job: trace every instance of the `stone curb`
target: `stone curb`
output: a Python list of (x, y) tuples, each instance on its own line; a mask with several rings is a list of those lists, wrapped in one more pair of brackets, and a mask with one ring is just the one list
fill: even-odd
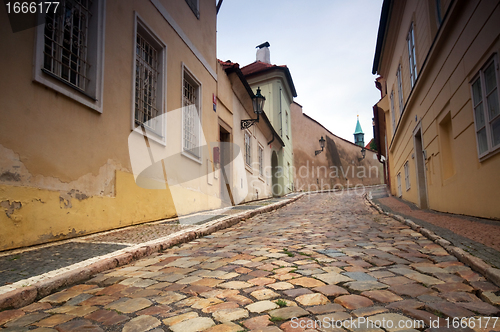
[(470, 266), (474, 270), (480, 273), (496, 285), (500, 287), (500, 270), (489, 265), (481, 259), (470, 254), (460, 248), (453, 246), (450, 242), (431, 231), (415, 223), (409, 219), (404, 219), (402, 216), (383, 211), (380, 207), (376, 204), (365, 194), (364, 196), (368, 203), (380, 213), (388, 216), (408, 226), (412, 229), (420, 233), (432, 241), (441, 246), (449, 253), (456, 257), (461, 262)]
[(232, 226), (240, 222), (259, 214), (271, 212), (296, 201), (306, 194), (300, 194), (288, 199), (265, 206), (220, 219), (217, 219), (186, 231), (181, 231), (162, 238), (146, 242), (131, 248), (126, 248), (104, 256), (102, 259), (84, 266), (72, 269), (68, 271), (38, 282), (32, 285), (22, 286), (6, 293), (0, 294), (0, 311), (5, 309), (18, 308), (28, 305), (35, 301), (45, 297), (63, 287), (65, 287), (90, 279), (91, 276), (103, 271), (109, 270), (119, 266), (126, 265), (133, 261), (179, 244), (189, 242), (195, 239)]

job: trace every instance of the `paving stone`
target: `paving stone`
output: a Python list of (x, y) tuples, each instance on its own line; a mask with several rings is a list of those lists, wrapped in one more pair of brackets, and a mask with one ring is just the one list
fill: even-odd
[(254, 285), (247, 282), (241, 281), (230, 281), (218, 285), (218, 287), (229, 289), (242, 289), (251, 287)]
[(112, 302), (116, 301), (120, 299), (120, 297), (116, 295), (106, 295), (104, 296), (95, 296), (84, 301), (79, 304), (82, 305), (91, 306), (98, 305), (106, 305)]
[(99, 322), (104, 325), (116, 325), (124, 322), (130, 319), (128, 318), (130, 317), (123, 315), (119, 314), (114, 311), (108, 310), (99, 310), (85, 316), (85, 318)]
[(327, 303), (329, 304), (315, 306), (307, 308), (308, 311), (313, 314), (318, 315), (340, 311), (345, 311), (345, 308), (339, 304), (335, 303)]
[(249, 314), (247, 310), (242, 308), (233, 308), (231, 309), (223, 309), (212, 313), (213, 318), (218, 321), (223, 322), (228, 322), (238, 320), (249, 317)]
[(296, 297), (295, 300), (296, 301), (302, 305), (306, 306), (310, 306), (323, 305), (329, 302), (330, 302), (327, 297), (326, 297), (322, 294), (318, 293), (314, 293), (312, 294), (306, 294)]
[(306, 288), (298, 288), (289, 290), (283, 292), (286, 296), (293, 297), (295, 297), (306, 294), (310, 294), (313, 293), (312, 291)]
[(436, 285), (432, 287), (433, 289), (437, 290), (442, 293), (453, 292), (462, 291), (466, 292), (470, 292), (474, 290), (473, 289), (472, 287), (463, 283), (445, 283), (447, 284)]
[(442, 298), (450, 302), (481, 302), (481, 300), (475, 295), (471, 293), (463, 292), (451, 292), (447, 293), (443, 293), (439, 295)]
[(444, 282), (443, 281), (433, 277), (424, 274), (418, 273), (409, 273), (411, 274), (406, 274), (405, 277), (423, 284), (426, 285), (435, 285), (444, 284)]
[(497, 316), (500, 311), (498, 307), (493, 306), (490, 304), (483, 302), (479, 302), (475, 302), (461, 303), (457, 303), (457, 305), (481, 315), (493, 316)]
[(202, 312), (207, 313), (211, 313), (215, 312), (219, 310), (226, 309), (239, 308), (239, 305), (235, 302), (224, 302), (222, 303), (221, 303), (209, 306), (202, 309)]
[[(132, 319), (123, 326), (122, 332), (141, 332), (148, 331), (160, 325), (161, 323), (157, 318), (150, 316), (146, 315), (142, 315)], [(170, 328), (173, 329), (172, 325)]]
[(292, 318), (295, 317), (300, 317), (309, 315), (309, 312), (300, 307), (296, 306), (291, 306), (293, 307), (286, 307), (273, 310), (269, 311), (268, 314), (269, 316), (274, 317), (282, 318), (283, 320), (287, 320)]
[(468, 310), (453, 303), (447, 302), (436, 302), (434, 303), (429, 303), (425, 305), (428, 310), (434, 312), (440, 312), (446, 316), (451, 318), (460, 317), (469, 317), (474, 315), (474, 313)]
[(142, 310), (136, 312), (136, 315), (158, 315), (163, 317), (164, 316), (173, 309), (169, 306), (165, 305), (155, 305)]
[(104, 307), (106, 308), (116, 310), (120, 312), (126, 313), (130, 313), (141, 310), (150, 306), (153, 304), (150, 300), (143, 298), (138, 298), (136, 299), (130, 299), (123, 302), (114, 302)]
[(62, 291), (48, 296), (38, 301), (41, 302), (46, 302), (52, 304), (52, 305), (65, 303), (67, 301), (76, 296), (81, 294), (81, 291)]
[(402, 310), (406, 309), (419, 309), (424, 308), (425, 304), (422, 302), (418, 301), (414, 299), (408, 299), (406, 300), (399, 301), (386, 305), (387, 310), (388, 309)]
[(403, 276), (396, 276), (394, 277), (383, 278), (378, 281), (381, 282), (391, 286), (396, 285), (402, 285), (406, 284), (415, 283), (415, 281), (410, 279)]
[(27, 314), (16, 319), (12, 320), (4, 325), (4, 326), (9, 328), (12, 327), (23, 327), (32, 324), (49, 316), (51, 316), (49, 314), (45, 313), (34, 313), (30, 314)]
[[(20, 309), (21, 310), (25, 312), (32, 312), (42, 310), (46, 310), (52, 308), (52, 307), (53, 306), (48, 303), (35, 302), (31, 304)], [(2, 313), (6, 312), (7, 311), (3, 311)], [(0, 314), (1, 316), (1, 312)]]
[(216, 325), (205, 330), (203, 331), (206, 332), (238, 332), (242, 330), (242, 327), (239, 325), (231, 322), (227, 322), (222, 324)]
[[(368, 317), (371, 321), (375, 321), (386, 322), (391, 321), (393, 327), (388, 323), (383, 326), (386, 330), (390, 332), (395, 331), (410, 330), (406, 324), (408, 324), (413, 327), (415, 323), (411, 323), (411, 319), (402, 315), (393, 313), (384, 313), (376, 315)], [(402, 326), (407, 327), (403, 329), (398, 326)]]
[(263, 316), (259, 316), (252, 318), (248, 319), (242, 322), (242, 323), (247, 329), (252, 330), (256, 330), (264, 328), (273, 323), (268, 319), (271, 318), (267, 315), (261, 315)]
[(368, 307), (373, 305), (372, 301), (366, 297), (357, 295), (343, 295), (338, 297), (333, 301), (343, 306), (348, 309), (352, 310), (364, 307)]
[(0, 313), (0, 326), (10, 321), (18, 318), (25, 315), (25, 311), (17, 309), (12, 309), (14, 310), (8, 310), (1, 312)]
[(82, 331), (89, 332), (104, 332), (104, 330), (97, 325), (94, 324), (90, 321), (83, 319), (77, 319), (61, 324), (57, 326), (57, 331), (62, 332), (78, 332)]
[(349, 313), (342, 311), (338, 311), (340, 312), (337, 312), (321, 315), (316, 316), (316, 319), (323, 323), (334, 323), (339, 321), (339, 322), (353, 318), (352, 317)]
[(496, 292), (500, 290), (500, 288), (496, 286), (489, 282), (485, 281), (473, 281), (469, 283), (475, 290), (479, 290), (483, 292)]
[(342, 274), (354, 280), (359, 281), (376, 281), (377, 279), (372, 276), (369, 275), (369, 274), (362, 272), (344, 272)]
[(262, 286), (274, 283), (276, 280), (272, 278), (260, 277), (258, 278), (254, 278), (247, 281), (249, 283), (254, 284), (252, 285)]
[(189, 312), (182, 314), (178, 315), (162, 320), (163, 323), (168, 326), (174, 325), (184, 321), (198, 317), (199, 317), (198, 313), (194, 312)]
[(427, 294), (432, 295), (436, 293), (433, 290), (423, 286), (419, 284), (412, 284), (411, 286), (405, 285), (395, 285), (391, 286), (388, 290), (399, 295), (403, 295), (413, 297), (417, 297), (421, 295)]
[(262, 301), (256, 302), (246, 306), (245, 308), (251, 312), (255, 313), (259, 313), (279, 308), (277, 304), (273, 302), (268, 300), (266, 300)]
[(241, 295), (230, 295), (232, 296), (228, 296), (225, 298), (229, 301), (232, 301), (237, 303), (240, 305), (247, 305), (251, 303), (253, 303), (253, 301), (246, 297)]
[[(318, 274), (312, 276), (328, 284), (332, 285), (340, 283), (345, 282), (353, 281), (353, 279), (338, 273), (330, 272), (331, 273)], [(315, 286), (310, 286), (312, 287), (316, 287), (321, 286), (323, 285), (319, 285)]]
[(42, 327), (53, 327), (60, 324), (67, 322), (75, 318), (75, 316), (73, 316), (62, 314), (56, 314), (41, 320), (33, 324), (34, 325)]
[(361, 295), (369, 298), (378, 302), (385, 303), (400, 301), (404, 299), (400, 297), (389, 291), (385, 290), (375, 290), (373, 291), (366, 291), (361, 293)]
[(446, 320), (435, 315), (429, 312), (424, 310), (412, 309), (404, 309), (403, 312), (404, 314), (409, 316), (415, 320), (419, 321), (423, 321), (426, 326), (430, 326), (437, 327), (446, 327), (447, 325)]
[(375, 281), (356, 281), (352, 282), (345, 283), (345, 285), (352, 291), (359, 292), (371, 290), (384, 289), (389, 288), (389, 286), (385, 284)]
[(495, 295), (493, 292), (482, 292), (481, 295), (481, 299), (493, 305), (500, 305), (500, 296)]
[[(290, 283), (294, 285), (297, 285), (308, 288), (312, 288), (325, 285), (324, 283), (318, 280), (308, 277), (302, 277), (300, 278), (289, 280)], [(317, 276), (316, 274), (315, 277)]]
[(324, 285), (326, 286), (321, 286), (313, 288), (314, 292), (319, 292), (326, 296), (336, 297), (340, 295), (348, 295), (349, 293), (347, 290), (341, 287), (334, 285)]
[(258, 300), (266, 300), (275, 298), (279, 297), (279, 294), (278, 294), (273, 291), (269, 289), (262, 289), (250, 293), (251, 297), (252, 296)]
[(386, 308), (378, 306), (373, 306), (371, 307), (367, 307), (358, 309), (351, 311), (351, 315), (356, 318), (361, 317), (371, 316), (377, 314), (384, 313), (388, 311)]
[(171, 332), (192, 332), (203, 331), (215, 325), (215, 322), (211, 318), (205, 317), (199, 317), (190, 319), (171, 326), (170, 327)]
[(186, 295), (185, 295), (170, 291), (168, 291), (163, 295), (165, 296), (154, 297), (153, 300), (154, 301), (160, 304), (169, 304), (180, 301), (181, 300), (186, 298)]
[(284, 290), (293, 289), (294, 287), (291, 283), (285, 282), (278, 282), (271, 284), (270, 284), (266, 286), (275, 290)]
[(78, 306), (74, 308), (74, 309), (67, 312), (66, 313), (66, 314), (75, 316), (82, 317), (91, 313), (99, 309), (95, 306)]
[[(283, 323), (279, 326), (279, 330), (282, 331), (286, 332), (305, 331), (318, 331), (314, 328), (319, 325), (312, 319), (305, 317), (303, 317), (298, 319), (294, 319), (294, 321), (290, 321)], [(305, 328), (301, 328), (302, 325)]]

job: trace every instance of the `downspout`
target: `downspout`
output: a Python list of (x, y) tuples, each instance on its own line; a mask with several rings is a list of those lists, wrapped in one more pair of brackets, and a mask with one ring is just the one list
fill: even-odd
[(269, 145), (275, 140), (275, 136), (273, 132), (272, 134), (273, 136), (271, 140), (271, 142), (270, 140), (267, 144)]

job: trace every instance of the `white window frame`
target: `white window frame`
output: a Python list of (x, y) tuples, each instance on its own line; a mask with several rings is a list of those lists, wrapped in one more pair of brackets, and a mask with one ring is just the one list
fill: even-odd
[(394, 90), (391, 90), (390, 99), (390, 108), (392, 123), (392, 130), (393, 134), (395, 133), (396, 129), (396, 121), (394, 105)]
[[(93, 2), (91, 9), (92, 16), (89, 22), (88, 33), (88, 47), (86, 60), (90, 65), (87, 75), (89, 82), (84, 91), (47, 70), (43, 71), (44, 67), (45, 29), (45, 24), (39, 25), (36, 29), (33, 74), (33, 80), (70, 98), (100, 113), (103, 113), (103, 88), (104, 66), (105, 23), (105, 16), (106, 0)], [(63, 1), (60, 2), (59, 7), (63, 7)]]
[(252, 134), (247, 130), (245, 130), (244, 133), (244, 137), (245, 157), (245, 164), (250, 167), (251, 167), (252, 161), (252, 155), (251, 151), (252, 145)]
[(398, 197), (402, 197), (402, 193), (401, 178), (401, 173), (400, 171), (397, 175), (397, 191)]
[(404, 165), (405, 180), (406, 190), (407, 192), (411, 187), (409, 172), (409, 161), (406, 161), (406, 163)]
[(289, 122), (288, 115), (289, 117), (288, 111), (285, 111), (285, 133), (288, 139), (289, 131)]
[(258, 143), (258, 153), (259, 171), (259, 176), (263, 177), (264, 175), (264, 166), (263, 168), (264, 160), (264, 149), (260, 143)]
[[(181, 147), (182, 155), (188, 158), (201, 164), (202, 162), (202, 150), (201, 146), (202, 124), (202, 83), (184, 63), (182, 63), (181, 91), (181, 100), (183, 109), (182, 114)], [(197, 84), (196, 92), (197, 90), (197, 108), (199, 120), (199, 124), (195, 122), (198, 128), (195, 129), (195, 135), (197, 135), (195, 145), (197, 145), (198, 150), (198, 154), (191, 151), (185, 147), (185, 113), (187, 109), (184, 108), (184, 79), (190, 80), (192, 84)]]
[[(490, 156), (500, 151), (500, 143), (493, 147), (493, 134), (492, 127), (494, 122), (500, 122), (500, 111), (492, 118), (490, 118), (490, 104), (486, 102), (488, 97), (494, 96), (496, 93), (497, 103), (497, 108), (500, 103), (500, 80), (498, 59), (498, 55), (496, 54), (490, 58), (470, 82), (471, 99), (473, 108), (475, 129), (476, 144), (479, 160), (482, 161), (486, 159)], [(485, 70), (488, 69), (492, 64), (493, 65), (496, 87), (487, 94), (484, 74)], [(480, 152), (478, 134), (483, 129), (486, 131), (486, 137), (487, 149), (482, 153)], [(473, 85), (479, 81), (481, 88), (481, 100), (477, 104), (474, 98)], [(482, 105), (482, 113), (484, 124), (480, 128), (477, 119), (479, 114), (477, 110)]]
[(412, 21), (407, 37), (407, 43), (409, 55), (409, 63), (410, 79), (411, 87), (413, 88), (418, 77), (417, 66), (416, 58), (415, 43), (414, 24)]
[(152, 45), (158, 52), (158, 76), (156, 89), (157, 91), (157, 98), (156, 102), (157, 112), (156, 120), (158, 124), (155, 129), (149, 126), (144, 126), (149, 139), (151, 139), (163, 145), (166, 145), (166, 116), (160, 116), (165, 114), (166, 106), (166, 87), (167, 83), (166, 76), (166, 66), (167, 46), (150, 27), (145, 22), (136, 12), (135, 15), (133, 52), (134, 56), (133, 69), (133, 78), (132, 82), (133, 88), (132, 100), (131, 129), (133, 130), (139, 125), (136, 121), (136, 92), (137, 54), (136, 50), (137, 46), (137, 36), (139, 35)]
[(397, 77), (398, 99), (399, 101), (399, 112), (400, 116), (402, 115), (403, 111), (403, 91), (402, 84), (401, 69), (401, 65), (399, 65), (398, 68), (396, 75)]

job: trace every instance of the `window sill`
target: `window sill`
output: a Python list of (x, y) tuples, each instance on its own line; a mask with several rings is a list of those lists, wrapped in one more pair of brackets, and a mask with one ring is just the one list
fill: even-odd
[(202, 165), (201, 157), (197, 157), (190, 153), (183, 150), (181, 153), (181, 155), (201, 165)]
[(496, 155), (500, 152), (500, 145), (498, 145), (498, 146), (492, 149), (481, 157), (479, 157), (479, 162), (481, 163), (492, 157)]

